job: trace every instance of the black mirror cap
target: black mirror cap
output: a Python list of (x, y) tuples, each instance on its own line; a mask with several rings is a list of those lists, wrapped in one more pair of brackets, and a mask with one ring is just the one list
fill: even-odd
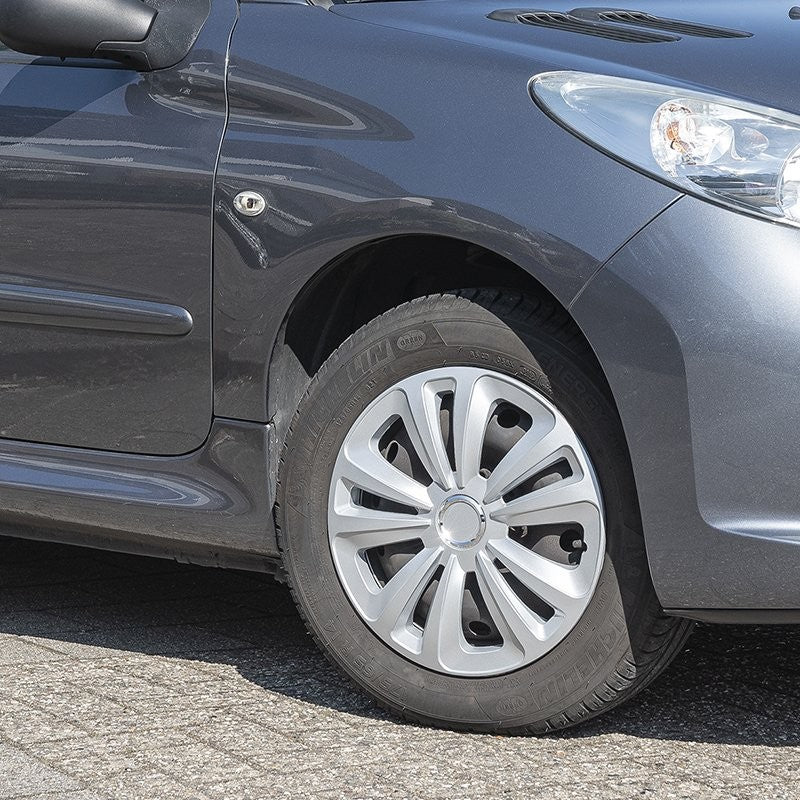
[(140, 0), (4, 0), (0, 5), (0, 40), (14, 50), (34, 55), (90, 58), (101, 43), (110, 39), (132, 42), (144, 42), (158, 13)]
[(0, 41), (16, 51), (34, 55), (68, 58), (104, 58), (118, 61), (138, 70), (149, 71), (174, 66), (186, 57), (210, 14), (212, 0), (187, 0), (166, 10), (158, 11), (140, 0), (0, 0)]
[(158, 11), (146, 39), (141, 42), (126, 40), (107, 40), (97, 46), (93, 56), (112, 59), (128, 64), (139, 70), (148, 71), (163, 69), (174, 66), (187, 56), (197, 39), (211, 12), (211, 0), (185, 0), (167, 9)]

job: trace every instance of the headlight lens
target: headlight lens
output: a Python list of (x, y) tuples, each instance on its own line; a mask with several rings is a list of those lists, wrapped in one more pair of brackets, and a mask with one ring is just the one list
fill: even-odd
[(552, 116), (570, 130), (619, 159), (684, 191), (760, 216), (800, 225), (800, 116), (708, 94), (653, 83), (571, 71), (543, 73), (531, 79), (532, 97)]

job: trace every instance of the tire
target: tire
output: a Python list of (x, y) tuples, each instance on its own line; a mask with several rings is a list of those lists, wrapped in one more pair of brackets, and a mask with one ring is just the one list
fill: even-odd
[[(293, 595), (314, 639), (328, 658), (386, 709), (414, 722), (475, 732), (543, 733), (574, 725), (618, 705), (648, 684), (678, 653), (690, 630), (690, 622), (663, 616), (648, 571), (634, 482), (619, 417), (590, 350), (562, 308), (509, 291), (470, 290), (418, 299), (387, 312), (357, 331), (333, 353), (315, 376), (291, 424), (280, 465), (276, 519), (284, 566)], [(496, 400), (479, 455), (485, 486), (502, 467), (486, 453), (507, 435), (518, 438), (537, 428), (538, 413), (562, 415), (576, 436), (554, 473), (536, 473), (526, 488), (506, 492), (494, 505), (508, 509), (515, 496), (566, 480), (597, 491), (597, 518), (588, 515), (577, 531), (530, 524), (502, 529), (513, 545), (497, 539), (494, 507), (460, 494), (423, 513), (421, 540), (361, 550), (339, 535), (339, 494), (360, 513), (413, 513), (350, 482), (350, 456), (360, 432), (402, 386), (450, 374), (471, 379), (519, 398), (510, 405)], [(539, 547), (582, 585), (583, 599), (547, 604), (520, 584), (506, 559), (491, 561), (499, 546), (519, 551), (520, 542), (532, 551)], [(404, 566), (428, 552), (430, 541), (445, 553), (420, 599), (406, 605), (393, 631), (371, 609), (370, 580), (382, 592)], [(390, 417), (376, 447), (402, 471), (424, 484), (434, 456), (424, 464), (403, 417)], [(453, 405), (438, 415), (443, 438), (449, 437), (448, 462), (457, 469), (456, 389), (437, 395), (437, 403)], [(539, 620), (552, 637), (540, 647), (519, 625), (524, 620)], [(490, 561), (515, 592), (511, 597), (490, 567)], [(591, 497), (574, 510), (593, 510)], [(470, 462), (463, 445), (462, 464)], [(516, 425), (499, 431), (500, 422)]]

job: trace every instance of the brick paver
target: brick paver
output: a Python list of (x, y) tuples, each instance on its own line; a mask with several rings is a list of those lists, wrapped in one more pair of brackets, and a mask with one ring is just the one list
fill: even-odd
[(304, 631), (285, 588), (265, 576), (183, 566), (164, 561), (0, 538), (0, 797), (83, 800), (207, 798), (233, 800), (284, 798), (612, 798), (754, 798), (800, 798), (800, 699), (799, 628), (698, 628), (688, 647), (664, 677), (632, 703), (572, 732), (541, 739), (464, 735), (398, 724), (348, 685), (317, 652)]

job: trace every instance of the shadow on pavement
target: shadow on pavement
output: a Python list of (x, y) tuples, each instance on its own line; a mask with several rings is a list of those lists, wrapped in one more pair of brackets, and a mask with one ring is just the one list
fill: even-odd
[[(102, 649), (232, 665), (245, 679), (268, 690), (320, 706), (365, 717), (388, 719), (387, 715), (349, 685), (317, 651), (293, 607), (288, 590), (265, 575), (181, 565), (161, 560), (0, 537), (0, 666), (14, 666), (14, 657), (2, 653), (9, 636), (22, 637), (40, 647), (79, 658), (102, 657)], [(732, 627), (698, 625), (687, 647), (659, 680), (634, 700), (607, 715), (558, 736), (576, 740), (613, 732), (657, 740), (784, 747), (800, 745), (800, 627)]]

